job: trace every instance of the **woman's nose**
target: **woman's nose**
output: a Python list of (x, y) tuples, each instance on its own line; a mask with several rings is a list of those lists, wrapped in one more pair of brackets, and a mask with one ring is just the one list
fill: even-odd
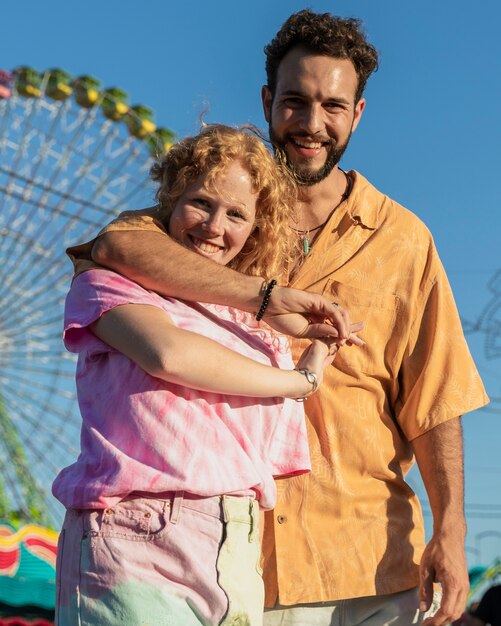
[(213, 236), (219, 235), (223, 233), (224, 229), (224, 217), (221, 211), (215, 211), (207, 216), (207, 218), (203, 221), (202, 226), (205, 231)]

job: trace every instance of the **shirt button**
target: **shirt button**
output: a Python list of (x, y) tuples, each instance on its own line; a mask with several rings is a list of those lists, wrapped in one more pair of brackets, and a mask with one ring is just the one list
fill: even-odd
[(278, 523), (281, 524), (285, 523), (287, 521), (287, 517), (283, 515), (278, 515), (277, 518)]

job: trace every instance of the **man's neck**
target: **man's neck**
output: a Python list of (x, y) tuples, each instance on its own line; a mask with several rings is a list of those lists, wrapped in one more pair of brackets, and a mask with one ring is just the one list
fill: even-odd
[(336, 206), (340, 204), (346, 191), (347, 185), (347, 178), (343, 171), (336, 166), (329, 175), (329, 176), (319, 183), (309, 186), (301, 186), (299, 189), (298, 199), (296, 204), (297, 210), (297, 222), (293, 227), (305, 231), (313, 229), (324, 223), (329, 218)]

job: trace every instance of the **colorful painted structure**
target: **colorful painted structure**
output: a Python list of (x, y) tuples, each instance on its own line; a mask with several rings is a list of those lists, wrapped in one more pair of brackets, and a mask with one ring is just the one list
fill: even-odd
[(468, 601), (471, 601), (477, 594), (480, 590), (497, 582), (497, 579), (501, 577), (501, 558), (497, 558), (488, 566), (477, 566), (469, 570), (469, 574), (470, 588), (468, 596)]
[[(55, 574), (58, 532), (37, 525), (29, 524), (17, 527), (7, 522), (0, 521), (0, 626), (48, 626), (54, 622), (46, 617), (52, 615), (55, 604)], [(38, 611), (39, 616), (28, 620), (27, 614), (36, 615)]]

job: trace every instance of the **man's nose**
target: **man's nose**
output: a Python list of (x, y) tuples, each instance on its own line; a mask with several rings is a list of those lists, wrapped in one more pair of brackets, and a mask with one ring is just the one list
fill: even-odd
[(301, 125), (302, 129), (310, 134), (315, 134), (321, 131), (323, 127), (322, 110), (321, 106), (317, 104), (311, 104), (305, 108), (302, 112), (301, 121)]

